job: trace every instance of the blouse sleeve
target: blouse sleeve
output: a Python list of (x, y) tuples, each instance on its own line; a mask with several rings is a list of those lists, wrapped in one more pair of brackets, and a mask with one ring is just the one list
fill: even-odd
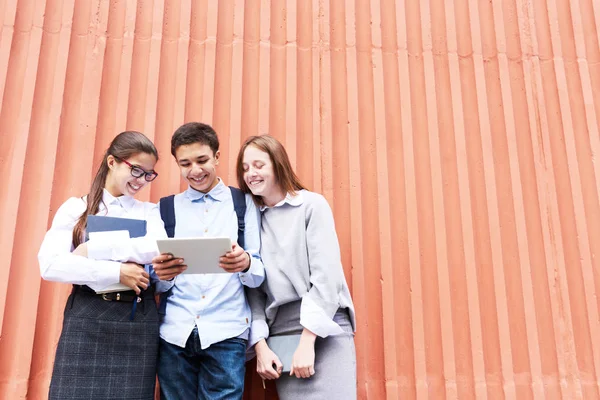
[(306, 232), (311, 289), (302, 299), (300, 318), (301, 325), (322, 338), (344, 332), (332, 319), (339, 307), (339, 296), (343, 288), (344, 278), (339, 245), (332, 212), (325, 198), (317, 194), (313, 206), (307, 208), (306, 223)]
[(41, 275), (44, 280), (84, 285), (94, 288), (101, 288), (120, 282), (120, 262), (105, 260), (95, 260), (77, 255), (73, 255), (72, 236), (73, 229), (80, 215), (85, 209), (85, 204), (80, 198), (69, 198), (57, 211), (52, 223), (51, 227), (45, 236), (38, 254)]
[(251, 310), (252, 320), (248, 347), (252, 347), (259, 341), (262, 339), (267, 339), (269, 336), (269, 329), (267, 324), (265, 311), (266, 307), (266, 295), (261, 287), (251, 289), (247, 287), (246, 291), (247, 299)]

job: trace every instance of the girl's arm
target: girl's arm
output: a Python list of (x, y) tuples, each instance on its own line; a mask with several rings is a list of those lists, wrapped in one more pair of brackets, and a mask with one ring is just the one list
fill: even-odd
[(266, 319), (265, 308), (266, 310), (266, 295), (261, 287), (256, 288), (246, 288), (246, 292), (247, 300), (251, 310), (252, 320), (248, 347), (251, 347), (260, 341), (269, 337), (269, 328)]
[(345, 279), (341, 262), (340, 250), (332, 212), (325, 198), (315, 193), (314, 199), (307, 211), (307, 229), (306, 233), (310, 273), (310, 279), (311, 287), (309, 291), (302, 299), (300, 318), (301, 325), (309, 331), (321, 337), (325, 337), (343, 332), (339, 325), (333, 321), (333, 317), (339, 307), (339, 295), (342, 290)]
[(44, 280), (84, 285), (101, 288), (120, 282), (120, 262), (110, 261), (97, 261), (78, 255), (72, 254), (72, 235), (74, 226), (79, 217), (85, 210), (85, 203), (79, 198), (69, 198), (57, 211), (50, 228), (45, 236), (38, 254), (41, 275)]

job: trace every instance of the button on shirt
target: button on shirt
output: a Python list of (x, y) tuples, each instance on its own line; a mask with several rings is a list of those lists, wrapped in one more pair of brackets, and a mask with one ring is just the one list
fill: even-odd
[[(264, 280), (264, 268), (259, 256), (260, 241), (259, 232), (259, 213), (250, 196), (246, 194), (245, 235), (245, 251), (251, 255), (251, 267), (246, 273), (228, 273), (197, 275), (193, 274), (181, 274), (172, 281), (160, 281), (157, 285), (158, 293), (173, 288), (168, 298), (166, 310), (160, 329), (161, 339), (183, 348), (195, 325), (198, 330), (201, 346), (204, 349), (215, 343), (234, 337), (248, 338), (248, 333), (251, 323), (251, 314), (246, 299), (243, 286), (258, 287)], [(220, 181), (215, 188), (205, 194), (190, 188), (174, 197), (176, 223), (174, 237), (230, 237), (233, 242), (237, 242), (238, 224), (230, 189)]]
[(70, 198), (57, 210), (50, 229), (45, 236), (38, 254), (41, 276), (47, 280), (73, 284), (86, 285), (95, 290), (99, 290), (120, 281), (120, 262), (132, 261), (141, 264), (149, 264), (154, 256), (158, 254), (156, 239), (166, 238), (166, 234), (159, 210), (155, 204), (139, 201), (129, 196), (114, 197), (105, 188), (97, 215), (147, 220), (147, 233), (145, 237), (113, 240), (105, 236), (100, 240), (91, 238), (87, 243), (88, 257), (73, 255), (72, 235), (73, 229), (81, 214), (85, 211), (87, 198)]

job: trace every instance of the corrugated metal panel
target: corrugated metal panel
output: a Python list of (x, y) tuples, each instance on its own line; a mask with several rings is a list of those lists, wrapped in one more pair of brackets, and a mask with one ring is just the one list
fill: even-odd
[[(227, 162), (221, 165), (220, 175), (234, 183), (234, 156), (245, 136), (269, 131), (284, 142), (303, 181), (327, 197), (334, 209), (346, 274), (358, 309), (358, 384), (360, 399), (441, 398), (599, 398), (600, 344), (600, 237), (599, 166), (595, 158), (600, 148), (600, 4), (593, 0), (300, 1), (100, 0), (1, 0), (0, 5), (0, 249), (3, 259), (0, 275), (0, 398), (45, 399), (68, 286), (40, 282), (36, 253), (55, 210), (68, 196), (84, 194), (104, 148), (117, 132), (127, 129), (141, 130), (155, 140), (163, 156), (158, 167), (162, 175), (141, 198), (153, 200), (182, 188), (176, 165), (169, 156), (169, 136), (183, 121), (200, 120), (214, 124), (221, 137)], [(248, 381), (247, 399), (275, 398), (255, 377)]]

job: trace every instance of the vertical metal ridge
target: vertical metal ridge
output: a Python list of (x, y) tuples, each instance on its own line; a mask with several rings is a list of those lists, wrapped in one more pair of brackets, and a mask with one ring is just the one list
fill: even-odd
[[(598, 252), (600, 205), (600, 165), (595, 160), (600, 149), (600, 46), (598, 5), (589, 0), (438, 1), (238, 0), (227, 2), (177, 0), (0, 0), (0, 174), (4, 177), (0, 194), (0, 248), (6, 259), (0, 270), (0, 398), (44, 398), (47, 391), (69, 285), (40, 281), (36, 255), (43, 236), (59, 206), (69, 197), (85, 195), (103, 152), (116, 133), (126, 129), (140, 130), (154, 140), (160, 152), (159, 179), (141, 193), (140, 200), (155, 200), (186, 187), (169, 152), (172, 131), (185, 121), (212, 123), (220, 135), (223, 156), (218, 174), (229, 184), (236, 184), (235, 160), (240, 143), (249, 135), (269, 133), (281, 139), (302, 182), (326, 197), (334, 213), (344, 269), (359, 317), (356, 341), (359, 399), (432, 398), (600, 398), (598, 379), (600, 371), (600, 316)], [(273, 382), (264, 390), (251, 362), (248, 366), (245, 399), (276, 399)]]

